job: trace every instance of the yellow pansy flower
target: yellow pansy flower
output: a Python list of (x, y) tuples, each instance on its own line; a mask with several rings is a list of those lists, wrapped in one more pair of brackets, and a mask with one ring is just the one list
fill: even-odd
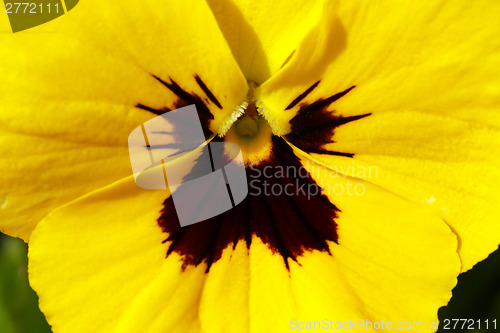
[[(499, 137), (500, 77), (500, 2), (491, 0), (415, 1), (405, 0), (357, 1), (288, 1), (208, 0), (119, 2), (84, 0), (64, 16), (26, 32), (0, 35), (2, 90), (0, 94), (0, 231), (28, 241), (30, 282), (39, 295), (41, 309), (56, 332), (282, 332), (318, 322), (331, 328), (339, 323), (345, 329), (376, 331), (382, 325), (415, 324), (414, 330), (433, 332), (438, 308), (448, 302), (458, 274), (469, 269), (498, 247), (500, 236), (500, 196), (494, 185), (500, 181)], [(127, 138), (136, 127), (158, 115), (189, 104), (196, 104), (207, 140), (237, 142), (244, 152), (248, 179), (259, 180), (258, 194), (249, 196), (236, 208), (211, 219), (181, 228), (168, 190), (145, 190), (138, 187), (131, 172)], [(324, 190), (288, 194), (262, 193), (265, 180), (272, 185)], [(7, 17), (0, 22), (1, 31), (9, 31)]]

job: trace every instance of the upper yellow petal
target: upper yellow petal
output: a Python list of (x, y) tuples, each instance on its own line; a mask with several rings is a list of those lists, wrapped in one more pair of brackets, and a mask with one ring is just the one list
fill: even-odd
[[(460, 238), (460, 253), (465, 271), (498, 247), (500, 241), (498, 193), (491, 185), (499, 181), (500, 173), (498, 130), (500, 123), (500, 46), (498, 17), (500, 13), (500, 2), (488, 0), (451, 2), (435, 0), (430, 2), (400, 1), (344, 1), (327, 5), (321, 22), (304, 40), (286, 67), (261, 87), (258, 93), (269, 118), (287, 133), (292, 130), (289, 123), (304, 103), (310, 103), (356, 86), (348, 94), (331, 105), (328, 110), (343, 117), (372, 114), (366, 118), (338, 127), (323, 149), (332, 151), (355, 154), (353, 167), (373, 165), (380, 168), (378, 175), (369, 180), (375, 183), (423, 205), (428, 205), (451, 226)], [(315, 154), (316, 160), (331, 166), (348, 167), (352, 162), (343, 158)], [(284, 111), (291, 102), (317, 81), (321, 81), (305, 98), (290, 110)]]
[(321, 0), (282, 0), (278, 1), (256, 0), (207, 0), (226, 39), (239, 65), (247, 80), (254, 81), (261, 84), (278, 71), (299, 44), (301, 40), (309, 30), (320, 19)]
[[(246, 96), (247, 84), (207, 4), (202, 1), (172, 2), (146, 1), (137, 6), (131, 3), (89, 1), (81, 3), (63, 17), (25, 32), (1, 34), (0, 41), (2, 91), (0, 95), (0, 170), (0, 229), (4, 232), (27, 240), (36, 223), (54, 209), (88, 192), (131, 174), (127, 143), (128, 136), (133, 129), (154, 116), (151, 112), (135, 107), (138, 103), (153, 109), (176, 108), (180, 98), (153, 76), (168, 82), (173, 79), (186, 93), (198, 96), (214, 116), (209, 128), (215, 133)], [(214, 98), (209, 97), (196, 77), (201, 79)], [(204, 28), (199, 28), (199, 22), (203, 22)]]

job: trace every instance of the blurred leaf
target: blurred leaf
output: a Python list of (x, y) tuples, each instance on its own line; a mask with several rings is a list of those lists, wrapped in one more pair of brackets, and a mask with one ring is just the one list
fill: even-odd
[(0, 332), (5, 333), (47, 333), (51, 332), (50, 327), (46, 322), (44, 317), (38, 308), (38, 299), (35, 293), (30, 287), (28, 282), (27, 265), (27, 246), (22, 240), (9, 237), (0, 234)]
[[(444, 319), (469, 319), (480, 320), (484, 324), (484, 320), (489, 319), (490, 325), (493, 319), (497, 319), (497, 329), (500, 328), (500, 249), (493, 253), (485, 260), (475, 265), (473, 269), (459, 276), (457, 285), (453, 291), (453, 296), (448, 305), (439, 310), (439, 319), (442, 324)], [(481, 330), (475, 330), (474, 332), (488, 332), (496, 331), (493, 329), (485, 330), (485, 327), (481, 326)], [(439, 332), (449, 332), (449, 330), (443, 330), (440, 324)], [(465, 330), (454, 330), (454, 332), (472, 332)]]

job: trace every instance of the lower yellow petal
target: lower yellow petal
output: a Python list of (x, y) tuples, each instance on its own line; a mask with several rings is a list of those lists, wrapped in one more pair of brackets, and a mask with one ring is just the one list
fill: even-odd
[[(139, 189), (130, 178), (76, 200), (53, 212), (37, 226), (30, 241), (30, 277), (32, 285), (39, 294), (41, 308), (56, 331), (63, 332), (166, 332), (221, 332), (232, 329), (239, 332), (288, 331), (296, 320), (302, 322), (328, 319), (335, 321), (363, 319), (380, 322), (426, 322), (436, 318), (438, 308), (448, 301), (460, 267), (455, 236), (445, 223), (431, 211), (403, 199), (368, 183), (349, 178), (323, 176), (324, 169), (309, 163), (307, 167), (317, 182), (324, 187), (329, 198), (341, 211), (335, 221), (338, 225), (339, 244), (330, 243), (330, 253), (316, 251), (308, 252), (298, 257), (296, 262), (288, 257), (289, 271), (281, 254), (275, 253), (254, 234), (249, 250), (245, 241), (241, 241), (233, 248), (231, 243), (207, 273), (205, 263), (195, 266), (182, 264), (184, 259), (174, 252), (166, 258), (167, 244), (163, 244), (166, 234), (162, 232), (157, 221), (168, 191), (150, 191)], [(338, 194), (339, 186), (347, 189), (351, 180), (351, 188), (363, 188), (363, 195)], [(393, 304), (405, 304), (397, 308)]]
[[(39, 224), (32, 236), (29, 245), (29, 265), (30, 283), (40, 296), (40, 306), (54, 330), (58, 332), (113, 332), (132, 301), (165, 270), (174, 270), (175, 259), (165, 264), (166, 245), (162, 244), (164, 237), (156, 223), (158, 213), (167, 191), (148, 191), (139, 189), (132, 179), (80, 199), (65, 207), (55, 211)], [(137, 200), (139, 192), (142, 200)]]
[(202, 332), (212, 333), (224, 331), (231, 332), (249, 332), (252, 325), (252, 319), (249, 315), (250, 297), (250, 293), (252, 277), (248, 250), (244, 242), (239, 242), (233, 250), (231, 247), (226, 248), (220, 260), (212, 266), (206, 279), (200, 302), (200, 311), (199, 316), (201, 323)]
[(302, 321), (321, 321), (326, 318), (334, 322), (347, 322), (359, 319), (373, 322), (390, 322), (395, 326), (400, 322), (423, 322), (423, 331), (433, 332), (428, 326), (428, 320), (436, 321), (438, 308), (445, 305), (451, 296), (451, 290), (455, 284), (460, 265), (456, 250), (457, 244), (456, 237), (444, 222), (431, 211), (366, 182), (343, 176), (312, 163), (306, 163), (306, 167), (323, 187), (327, 196), (340, 210), (339, 217), (336, 221), (338, 225), (339, 243), (330, 245), (331, 256), (326, 253), (309, 253), (299, 260), (299, 265), (294, 264), (291, 269), (293, 288), (300, 311)]

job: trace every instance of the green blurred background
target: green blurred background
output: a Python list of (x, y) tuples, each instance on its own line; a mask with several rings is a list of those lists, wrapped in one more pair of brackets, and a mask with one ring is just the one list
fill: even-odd
[(0, 333), (28, 333), (51, 332), (50, 327), (46, 322), (43, 315), (38, 308), (38, 299), (35, 293), (30, 287), (28, 282), (27, 265), (27, 246), (22, 240), (10, 237), (0, 234)]
[[(23, 241), (0, 234), (0, 333), (39, 333), (52, 332), (38, 308), (38, 300), (36, 295), (29, 285), (27, 271), (27, 246)], [(487, 319), (492, 320), (497, 319), (497, 325), (500, 326), (500, 251), (497, 250), (484, 261), (478, 264), (470, 271), (461, 275), (457, 286), (454, 290), (454, 295), (448, 306), (441, 308), (439, 312), (439, 316), (441, 323), (445, 318), (478, 319)], [(441, 326), (439, 332), (462, 332), (462, 330), (443, 330)], [(476, 330), (473, 332), (493, 332), (490, 326), (490, 330)]]

